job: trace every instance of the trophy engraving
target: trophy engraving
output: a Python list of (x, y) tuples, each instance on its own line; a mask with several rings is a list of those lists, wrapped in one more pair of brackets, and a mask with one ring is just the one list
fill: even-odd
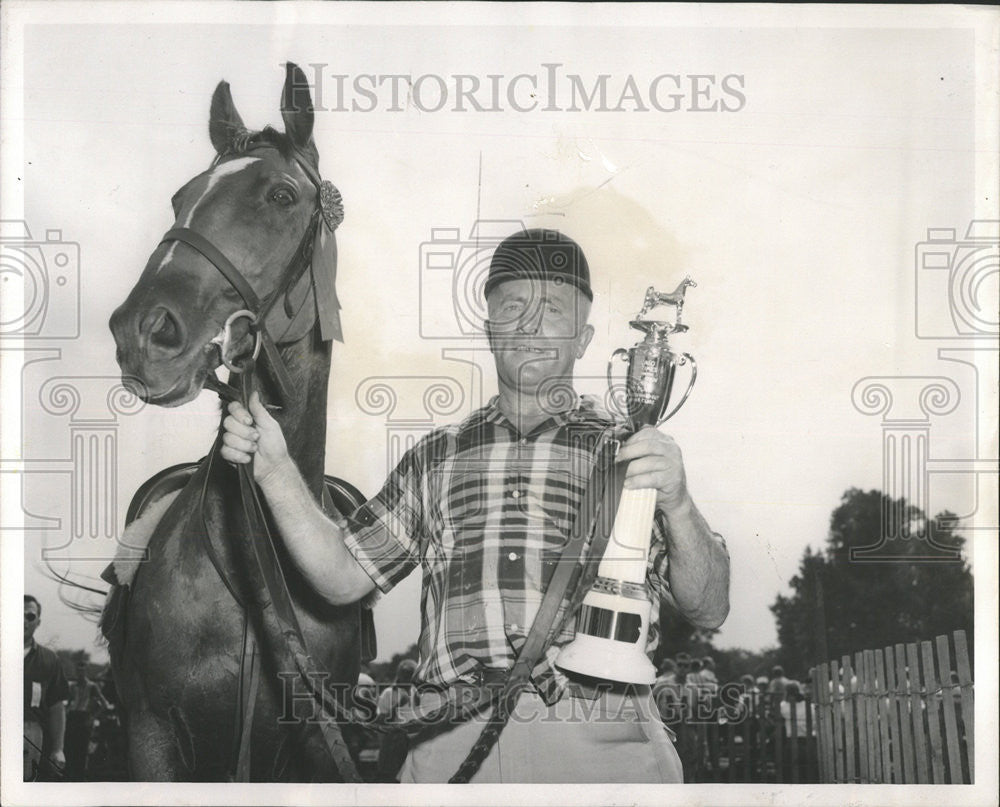
[[(583, 600), (578, 616), (576, 637), (560, 651), (556, 664), (568, 672), (625, 683), (651, 684), (655, 679), (655, 670), (645, 653), (651, 605), (646, 585), (646, 573), (656, 501), (656, 489), (630, 489), (622, 491), (610, 538), (593, 584)], [(629, 349), (619, 348), (612, 353), (607, 369), (609, 386), (614, 387), (612, 372), (615, 359), (627, 361), (624, 409), (619, 413), (627, 417), (629, 430), (633, 432), (647, 425), (658, 426), (677, 412), (689, 396), (697, 376), (697, 364), (689, 353), (673, 353), (668, 343), (668, 335), (687, 331), (681, 320), (685, 290), (696, 284), (687, 276), (672, 293), (659, 293), (652, 286), (647, 289), (643, 307), (629, 325), (645, 334), (642, 341)], [(676, 369), (687, 364), (691, 367), (690, 381), (681, 399), (668, 411)], [(673, 322), (643, 318), (660, 304), (676, 307), (676, 316)]]

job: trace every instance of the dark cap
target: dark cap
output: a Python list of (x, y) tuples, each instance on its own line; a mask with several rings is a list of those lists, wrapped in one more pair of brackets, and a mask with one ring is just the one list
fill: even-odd
[(483, 296), (488, 296), (495, 287), (504, 281), (525, 278), (568, 282), (580, 290), (589, 300), (593, 300), (588, 263), (581, 247), (570, 238), (554, 230), (542, 229), (532, 229), (513, 234), (500, 243), (493, 254)]

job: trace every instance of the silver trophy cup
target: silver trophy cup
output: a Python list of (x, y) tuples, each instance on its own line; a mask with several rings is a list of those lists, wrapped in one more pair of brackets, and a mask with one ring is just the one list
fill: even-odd
[[(584, 599), (577, 620), (576, 637), (560, 651), (555, 664), (567, 671), (596, 678), (628, 683), (652, 684), (657, 674), (645, 651), (648, 634), (651, 603), (646, 583), (646, 576), (656, 499), (656, 489), (630, 489), (622, 492), (612, 531), (594, 583)], [(615, 359), (627, 360), (622, 410), (633, 432), (647, 425), (657, 426), (675, 414), (689, 397), (697, 376), (697, 365), (690, 353), (673, 353), (668, 343), (668, 335), (688, 330), (681, 322), (684, 292), (694, 282), (686, 278), (673, 293), (665, 294), (648, 288), (642, 309), (630, 325), (645, 334), (643, 341), (628, 349), (620, 348), (614, 351), (608, 365), (608, 384), (615, 390), (612, 374)], [(669, 409), (677, 368), (690, 364), (690, 378), (686, 390), (673, 407)], [(643, 318), (648, 312), (659, 305), (674, 305), (677, 311), (674, 323)]]

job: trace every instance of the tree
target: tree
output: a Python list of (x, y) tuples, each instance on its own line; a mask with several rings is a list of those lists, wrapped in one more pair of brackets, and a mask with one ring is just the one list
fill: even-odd
[(676, 656), (679, 652), (685, 652), (694, 657), (699, 657), (717, 652), (712, 646), (712, 639), (719, 630), (697, 628), (670, 605), (662, 604), (659, 613), (659, 641), (654, 657), (654, 664), (658, 665), (663, 658)]
[[(817, 553), (807, 547), (800, 564), (799, 573), (790, 580), (791, 596), (779, 595), (771, 608), (776, 620), (783, 666), (802, 674), (816, 663), (860, 650), (928, 639), (963, 628), (971, 643), (973, 635), (973, 578), (965, 559), (926, 562), (928, 544), (916, 531), (931, 528), (935, 543), (961, 552), (965, 541), (953, 531), (958, 518), (946, 511), (931, 521), (916, 507), (876, 491), (865, 492), (855, 488), (846, 491), (839, 506), (833, 511), (825, 551)], [(895, 515), (899, 537), (883, 546), (883, 553), (904, 556), (895, 561), (852, 560), (850, 550), (875, 545), (882, 531), (883, 512)]]

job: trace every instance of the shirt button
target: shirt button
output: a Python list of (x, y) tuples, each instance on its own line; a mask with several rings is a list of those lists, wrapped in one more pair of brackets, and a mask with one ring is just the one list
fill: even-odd
[(515, 631), (519, 630), (519, 626), (515, 623), (510, 624), (510, 630)]
[(519, 442), (519, 444), (523, 446), (527, 445), (528, 441), (527, 438), (521, 438)]
[(521, 496), (521, 492), (518, 490), (513, 490), (510, 494), (512, 498), (517, 499)]
[(517, 553), (511, 551), (508, 555), (508, 559), (511, 561), (515, 561), (519, 558), (518, 557)]

